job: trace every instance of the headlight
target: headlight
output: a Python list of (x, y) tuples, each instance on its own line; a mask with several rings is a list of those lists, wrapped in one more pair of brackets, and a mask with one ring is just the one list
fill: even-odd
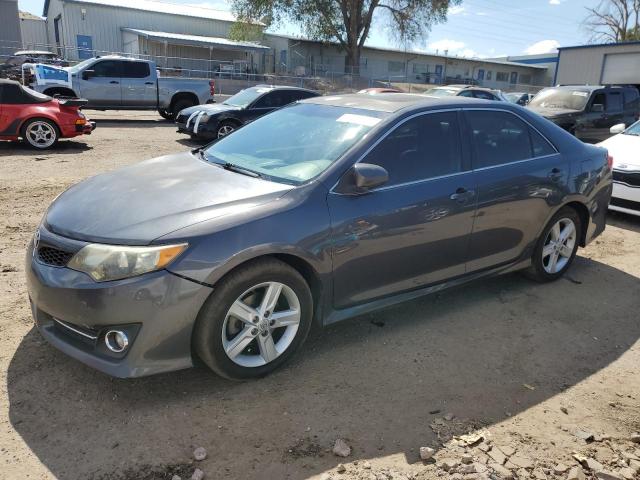
[(203, 113), (200, 117), (199, 123), (202, 124), (208, 122), (210, 118), (211, 118), (209, 114)]
[(187, 248), (188, 244), (184, 244), (141, 247), (97, 244), (90, 244), (84, 247), (73, 256), (67, 266), (72, 269), (89, 274), (96, 281), (101, 282), (126, 278), (161, 269), (167, 266)]

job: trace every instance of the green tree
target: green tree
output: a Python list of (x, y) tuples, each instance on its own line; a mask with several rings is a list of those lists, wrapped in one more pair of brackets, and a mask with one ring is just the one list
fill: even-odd
[(409, 43), (425, 36), (433, 24), (445, 21), (450, 5), (459, 4), (462, 0), (232, 0), (233, 9), (240, 22), (247, 23), (254, 22), (258, 19), (268, 18), (277, 24), (286, 20), (301, 26), (306, 35), (314, 40), (337, 42), (346, 55), (345, 66), (348, 71), (359, 72), (361, 50), (370, 33), (372, 23), (388, 26), (398, 41)]

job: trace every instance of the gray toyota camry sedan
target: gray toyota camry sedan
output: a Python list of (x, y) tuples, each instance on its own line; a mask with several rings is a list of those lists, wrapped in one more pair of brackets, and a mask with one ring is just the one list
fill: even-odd
[(48, 342), (79, 361), (117, 377), (133, 377), (190, 367), (198, 357), (220, 376), (237, 379), (263, 376), (285, 362), (302, 345), (313, 323), (324, 325), (482, 277), (518, 270), (541, 282), (556, 280), (568, 270), (579, 246), (584, 246), (605, 229), (605, 217), (612, 189), (611, 159), (604, 149), (584, 144), (552, 123), (516, 105), (456, 97), (437, 99), (397, 93), (373, 96), (351, 95), (311, 98), (272, 113), (199, 150), (156, 158), (91, 178), (68, 189), (51, 204), (27, 249), (26, 266), (29, 296), (37, 328)]

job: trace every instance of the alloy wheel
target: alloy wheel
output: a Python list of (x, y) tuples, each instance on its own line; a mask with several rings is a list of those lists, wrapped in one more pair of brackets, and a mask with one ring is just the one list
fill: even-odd
[(258, 367), (270, 363), (286, 351), (292, 343), (298, 330), (301, 318), (300, 301), (292, 289), (283, 283), (275, 282), (266, 282), (254, 286), (247, 290), (235, 300), (229, 309), (222, 326), (222, 345), (227, 356), (236, 364), (245, 367)]
[(33, 146), (37, 148), (47, 148), (54, 144), (56, 140), (56, 133), (54, 128), (49, 123), (42, 121), (36, 121), (29, 124), (26, 130), (26, 137), (28, 142)]
[(231, 133), (236, 129), (230, 125), (222, 125), (218, 130), (217, 134), (219, 139), (225, 136), (226, 136)]
[(571, 259), (576, 244), (577, 230), (573, 221), (568, 218), (562, 218), (555, 223), (546, 236), (542, 252), (542, 261), (544, 270), (549, 274), (556, 274), (564, 269)]

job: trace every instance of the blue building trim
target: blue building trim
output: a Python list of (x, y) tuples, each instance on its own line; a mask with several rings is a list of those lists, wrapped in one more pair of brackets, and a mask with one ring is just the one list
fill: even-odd
[(554, 56), (552, 57), (548, 57), (536, 59), (527, 59), (509, 60), (511, 61), (523, 64), (531, 64), (552, 63), (557, 63), (558, 61), (558, 56)]
[(611, 47), (627, 45), (640, 45), (640, 41), (629, 41), (627, 42), (617, 42), (601, 44), (596, 44), (584, 45), (564, 47), (559, 47), (557, 51), (576, 49), (598, 48), (603, 47)]

